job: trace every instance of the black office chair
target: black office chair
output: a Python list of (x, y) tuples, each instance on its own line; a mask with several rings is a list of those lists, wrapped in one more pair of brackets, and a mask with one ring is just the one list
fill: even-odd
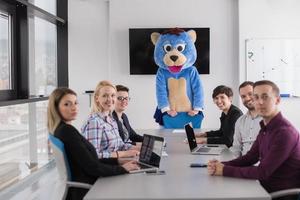
[(282, 190), (270, 193), (272, 199), (276, 198), (283, 197), (290, 195), (295, 195), (299, 194), (299, 196), (297, 200), (300, 200), (300, 188), (293, 188), (295, 189), (290, 189)]

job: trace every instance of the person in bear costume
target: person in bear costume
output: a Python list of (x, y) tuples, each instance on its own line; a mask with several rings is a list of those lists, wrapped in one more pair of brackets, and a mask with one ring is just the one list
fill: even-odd
[(201, 123), (203, 119), (204, 96), (202, 84), (197, 69), (193, 64), (195, 63), (197, 56), (197, 52), (194, 43), (196, 40), (196, 32), (193, 30), (185, 31), (179, 28), (172, 28), (162, 33), (162, 34), (155, 32), (151, 34), (151, 42), (155, 45), (154, 52), (154, 58), (155, 62), (159, 67), (156, 76), (156, 95), (158, 106), (154, 116), (155, 120), (166, 128), (183, 128), (186, 123), (192, 122), (194, 128), (201, 128)]

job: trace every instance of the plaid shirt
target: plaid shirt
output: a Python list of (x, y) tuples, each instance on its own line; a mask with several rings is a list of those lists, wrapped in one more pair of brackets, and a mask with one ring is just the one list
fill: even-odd
[(83, 136), (93, 144), (96, 149), (99, 158), (107, 158), (111, 157), (111, 153), (117, 151), (124, 150), (128, 150), (131, 146), (131, 144), (125, 144), (119, 134), (118, 129), (117, 123), (113, 118), (111, 115), (106, 116), (102, 113), (91, 113), (87, 120), (82, 127), (82, 132)]

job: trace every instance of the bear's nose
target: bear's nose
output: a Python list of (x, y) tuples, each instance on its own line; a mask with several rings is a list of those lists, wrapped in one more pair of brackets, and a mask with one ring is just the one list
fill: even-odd
[(173, 55), (169, 57), (171, 58), (170, 59), (174, 62), (178, 59), (178, 56), (174, 55)]

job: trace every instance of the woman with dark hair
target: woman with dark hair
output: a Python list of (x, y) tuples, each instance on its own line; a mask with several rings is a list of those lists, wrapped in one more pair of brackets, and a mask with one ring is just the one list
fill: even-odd
[[(77, 95), (73, 90), (66, 88), (56, 88), (49, 97), (48, 110), (48, 119), (47, 124), (49, 132), (59, 139), (63, 142), (69, 163), (73, 181), (82, 182), (92, 184), (100, 177), (112, 176), (127, 173), (132, 170), (139, 169), (135, 161), (128, 161), (125, 163), (119, 163), (118, 159), (116, 158), (98, 159), (96, 151), (93, 145), (88, 141), (78, 132), (76, 128), (71, 125), (71, 122), (76, 119), (78, 111)], [(67, 199), (82, 199), (87, 192), (87, 189), (70, 188), (67, 195)]]
[(239, 117), (243, 114), (241, 110), (237, 107), (232, 104), (232, 100), (233, 94), (232, 89), (226, 86), (222, 85), (216, 87), (213, 91), (212, 97), (214, 102), (217, 106), (222, 112), (220, 119), (221, 125), (220, 129), (218, 130), (214, 130), (202, 133), (197, 133), (196, 136), (197, 143), (203, 144), (207, 143), (208, 144), (224, 144), (228, 146), (226, 147), (231, 147), (233, 142), (233, 137), (234, 133), (235, 123)]
[(123, 141), (129, 143), (135, 144), (138, 142), (142, 142), (143, 140), (143, 136), (139, 135), (135, 131), (131, 126), (129, 122), (129, 120), (125, 112), (126, 109), (130, 100), (129, 93), (129, 88), (125, 86), (121, 85), (116, 85), (117, 95), (117, 100), (115, 106), (115, 108), (112, 114), (113, 118), (117, 121), (119, 133)]

